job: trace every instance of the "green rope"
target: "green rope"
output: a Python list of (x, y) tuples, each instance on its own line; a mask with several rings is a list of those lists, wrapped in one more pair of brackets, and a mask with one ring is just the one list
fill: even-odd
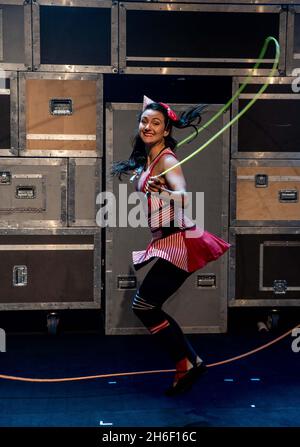
[[(252, 71), (256, 70), (259, 66), (264, 57), (270, 42), (274, 43), (276, 51), (275, 59), (267, 80), (247, 105), (230, 121), (199, 148), (182, 160), (155, 177), (159, 177), (164, 175), (173, 169), (189, 160), (204, 149), (216, 139), (244, 115), (257, 100), (266, 89), (270, 83), (270, 81), (274, 74), (278, 66), (280, 55), (280, 47), (278, 41), (274, 37), (270, 36), (266, 38), (257, 62), (253, 68)], [(237, 99), (248, 84), (253, 75), (253, 74), (247, 76), (246, 80), (228, 102), (201, 128), (178, 143), (177, 147), (181, 146), (193, 138), (205, 129), (223, 113), (225, 112), (235, 99)]]

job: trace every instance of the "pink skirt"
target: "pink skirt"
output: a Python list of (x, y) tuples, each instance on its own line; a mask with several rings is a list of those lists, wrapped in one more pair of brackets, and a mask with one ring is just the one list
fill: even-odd
[(162, 258), (182, 269), (189, 272), (193, 272), (203, 267), (210, 262), (216, 260), (226, 252), (230, 248), (230, 244), (217, 236), (196, 226), (191, 229), (176, 232), (168, 236), (157, 239), (152, 239), (146, 250), (140, 251), (134, 251), (132, 254), (134, 267), (137, 270), (156, 257)]

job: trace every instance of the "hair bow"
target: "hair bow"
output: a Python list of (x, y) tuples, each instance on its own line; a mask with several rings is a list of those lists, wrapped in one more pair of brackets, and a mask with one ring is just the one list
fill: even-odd
[[(164, 107), (167, 111), (168, 117), (173, 121), (178, 121), (178, 117), (176, 113), (172, 110), (168, 104), (161, 102), (159, 102), (160, 105)], [(144, 95), (143, 100), (143, 111), (145, 110), (147, 106), (155, 102), (155, 101)]]

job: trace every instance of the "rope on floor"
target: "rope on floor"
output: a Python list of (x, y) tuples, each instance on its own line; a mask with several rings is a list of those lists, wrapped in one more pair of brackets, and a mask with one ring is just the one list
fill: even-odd
[[(47, 383), (56, 382), (67, 382), (85, 380), (89, 380), (103, 378), (108, 378), (126, 376), (142, 375), (147, 374), (167, 373), (177, 371), (174, 369), (170, 369), (166, 370), (160, 370), (128, 372), (119, 373), (103, 374), (87, 376), (78, 377), (60, 378), (54, 378), (50, 379), (44, 378), (45, 379), (37, 378), (28, 378), (8, 375), (0, 374), (0, 379), (12, 380), (14, 381)], [(259, 347), (247, 352), (234, 357), (207, 365), (207, 367), (213, 367), (228, 363), (244, 358), (269, 347), (283, 339), (293, 332), (295, 329), (300, 327), (300, 324), (285, 333), (271, 341)]]

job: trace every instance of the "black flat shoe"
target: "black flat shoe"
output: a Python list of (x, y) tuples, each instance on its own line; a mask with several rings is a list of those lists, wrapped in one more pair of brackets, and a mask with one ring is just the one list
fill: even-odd
[(204, 363), (202, 363), (198, 366), (195, 366), (188, 371), (182, 378), (177, 381), (176, 385), (174, 385), (169, 388), (165, 391), (166, 396), (174, 396), (185, 392), (189, 390), (199, 377), (206, 373), (208, 369)]

